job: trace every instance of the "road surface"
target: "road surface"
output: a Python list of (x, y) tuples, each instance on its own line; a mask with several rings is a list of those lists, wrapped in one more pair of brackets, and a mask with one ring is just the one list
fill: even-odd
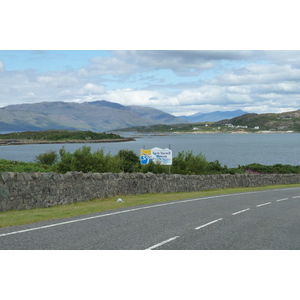
[(282, 249), (300, 249), (300, 188), (291, 188), (222, 195), (182, 200), (128, 208), (58, 220), (5, 228), (0, 229), (0, 249), (26, 249), (30, 250), (41, 249), (49, 250), (54, 249), (98, 250), (102, 249), (111, 250), (115, 249), (130, 250), (169, 250), (173, 249), (188, 250), (198, 250), (205, 249), (209, 250), (222, 249), (234, 250), (245, 249), (267, 249), (271, 250)]

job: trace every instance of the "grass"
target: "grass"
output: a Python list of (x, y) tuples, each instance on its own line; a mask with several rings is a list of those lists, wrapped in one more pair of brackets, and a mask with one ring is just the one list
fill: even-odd
[[(215, 190), (211, 190), (196, 192), (189, 192), (167, 193), (118, 196), (101, 199), (95, 199), (88, 201), (80, 202), (72, 204), (63, 205), (46, 208), (39, 208), (28, 210), (0, 212), (0, 228), (19, 225), (29, 224), (44, 221), (72, 217), (87, 214), (101, 212), (116, 209), (142, 205), (145, 205), (157, 203), (192, 198), (205, 197), (209, 196), (227, 194), (276, 189), (296, 187), (300, 187), (300, 184), (290, 184), (288, 185), (275, 185), (252, 188), (230, 188)], [(118, 202), (116, 201), (120, 196), (124, 202)]]

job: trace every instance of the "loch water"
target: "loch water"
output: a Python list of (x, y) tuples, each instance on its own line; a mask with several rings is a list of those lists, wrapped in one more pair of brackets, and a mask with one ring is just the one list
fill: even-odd
[[(99, 149), (104, 149), (105, 154), (109, 153), (113, 155), (117, 154), (120, 149), (125, 149), (132, 150), (139, 155), (140, 148), (149, 149), (156, 147), (163, 148), (170, 148), (173, 152), (173, 157), (182, 151), (191, 151), (195, 154), (201, 153), (206, 157), (208, 161), (214, 161), (218, 160), (221, 164), (230, 167), (235, 167), (252, 163), (258, 163), (266, 165), (281, 164), (300, 165), (300, 133), (293, 133), (241, 134), (230, 134), (226, 133), (212, 134), (192, 134), (148, 135), (136, 136), (136, 141), (125, 142), (86, 144), (49, 144), (27, 145), (9, 145), (0, 147), (0, 159), (16, 160), (29, 162), (34, 160), (37, 155), (44, 153), (50, 150), (58, 151), (64, 146), (66, 150), (72, 152), (84, 145), (90, 146), (93, 152)], [(127, 133), (126, 136), (132, 136), (132, 134)]]

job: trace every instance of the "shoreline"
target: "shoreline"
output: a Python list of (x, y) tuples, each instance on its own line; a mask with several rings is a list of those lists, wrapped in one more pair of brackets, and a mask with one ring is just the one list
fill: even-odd
[(180, 132), (171, 132), (168, 134), (270, 134), (274, 133), (279, 134), (285, 134), (298, 133), (300, 132), (288, 131), (269, 131), (265, 130), (267, 131), (248, 132), (250, 131), (230, 131), (226, 132), (220, 131), (198, 131)]
[(16, 140), (18, 139), (11, 140), (13, 139), (7, 140), (0, 140), (0, 146), (20, 145), (42, 144), (69, 144), (82, 143), (86, 144), (95, 143), (105, 143), (122, 142), (135, 141), (135, 139), (133, 138), (125, 138), (121, 139), (113, 139), (93, 140), (74, 140), (54, 141), (32, 140)]

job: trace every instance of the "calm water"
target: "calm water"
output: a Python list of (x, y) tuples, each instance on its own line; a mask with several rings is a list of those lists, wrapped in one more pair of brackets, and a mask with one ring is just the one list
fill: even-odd
[[(92, 151), (103, 148), (105, 153), (110, 153), (114, 156), (121, 149), (126, 149), (133, 150), (138, 155), (141, 148), (149, 149), (154, 147), (167, 148), (170, 146), (173, 153), (173, 158), (178, 152), (191, 150), (194, 154), (203, 153), (208, 161), (212, 161), (219, 160), (220, 163), (229, 167), (235, 167), (256, 162), (267, 165), (280, 164), (300, 165), (300, 134), (275, 134), (183, 134), (164, 136), (145, 136), (136, 139), (136, 141), (120, 143), (86, 144), (92, 147)], [(32, 145), (4, 146), (0, 147), (0, 158), (11, 160), (29, 161), (33, 161), (38, 154), (47, 152), (49, 150), (59, 151), (63, 144), (54, 144), (52, 145)], [(73, 152), (85, 144), (65, 144), (66, 150)]]

